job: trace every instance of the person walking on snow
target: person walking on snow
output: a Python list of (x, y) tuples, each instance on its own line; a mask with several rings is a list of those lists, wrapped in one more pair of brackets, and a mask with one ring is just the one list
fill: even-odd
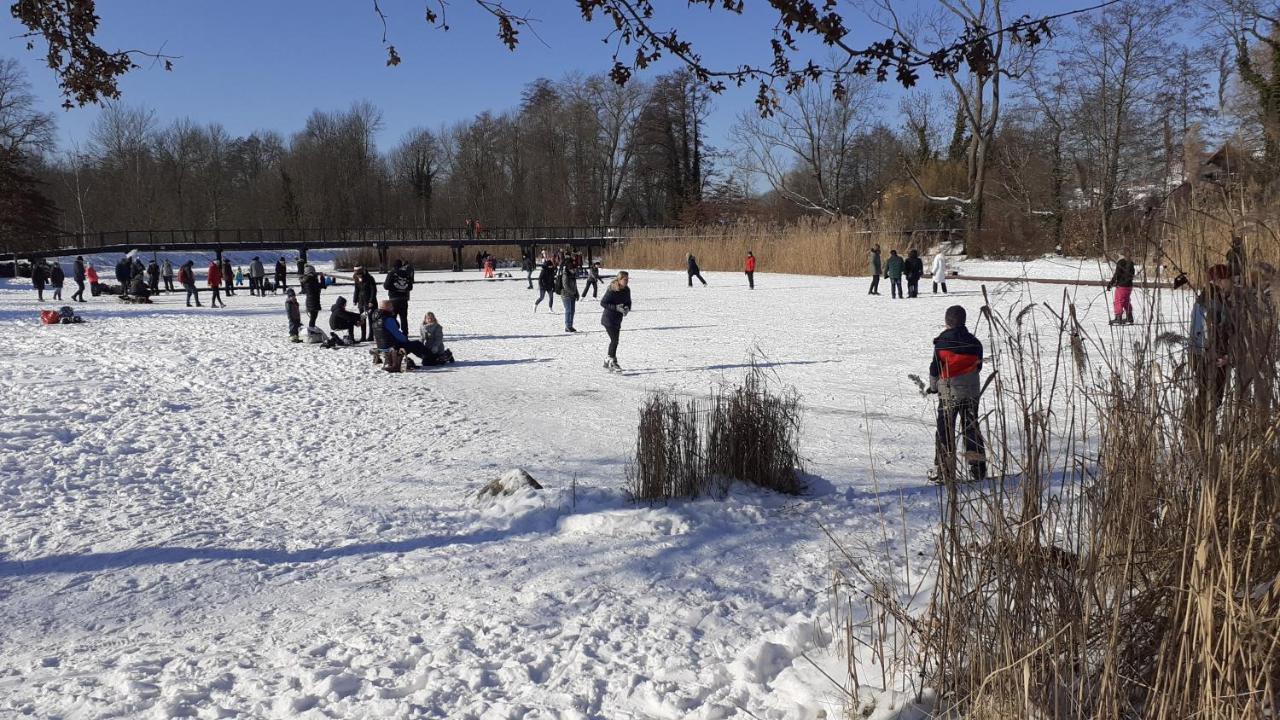
[(538, 284), (539, 288), (539, 296), (535, 302), (535, 314), (537, 309), (544, 297), (548, 299), (549, 308), (554, 312), (555, 278), (555, 269), (551, 261), (547, 260), (543, 264), (541, 271), (540, 271)]
[(86, 267), (82, 256), (78, 256), (73, 263), (73, 272), (72, 277), (77, 286), (77, 291), (73, 294), (71, 300), (79, 302), (85, 302), (84, 294), (86, 277)]
[(918, 285), (923, 273), (923, 263), (915, 249), (911, 249), (904, 263), (904, 273), (907, 283), (907, 296), (915, 299), (918, 295)]
[(38, 295), (38, 302), (44, 302), (43, 294), (48, 278), (48, 268), (43, 258), (33, 263), (31, 270), (31, 282)]
[(896, 250), (891, 250), (889, 259), (885, 262), (884, 272), (884, 276), (890, 280), (891, 288), (891, 298), (900, 299), (903, 297), (903, 292), (901, 280), (905, 268), (905, 264), (902, 258), (898, 255)]
[(869, 261), (871, 278), (871, 282), (868, 295), (880, 295), (878, 288), (882, 271), (881, 254), (880, 245), (873, 245), (869, 253)]
[(617, 361), (617, 351), (623, 318), (631, 311), (632, 301), (629, 286), (629, 274), (625, 271), (620, 271), (608, 288), (600, 302), (603, 310), (601, 321), (610, 339), (604, 369), (620, 373), (621, 369)]
[(402, 335), (407, 335), (409, 325), (408, 320), (408, 306), (414, 283), (413, 276), (410, 269), (400, 260), (396, 260), (393, 269), (384, 282), (392, 308), (399, 322)]
[(146, 272), (150, 295), (154, 295), (158, 294), (160, 287), (160, 267), (154, 257), (148, 264)]
[(445, 347), (442, 328), (433, 312), (427, 312), (420, 328), (420, 341), (426, 348), (431, 358), (423, 360), (425, 365), (436, 365), (454, 362), (453, 353)]
[(932, 281), (933, 284), (932, 293), (937, 294), (940, 287), (943, 294), (947, 294), (946, 277), (946, 260), (943, 253), (940, 251), (934, 256), (931, 267)]
[(186, 292), (186, 307), (192, 307), (192, 298), (195, 298), (195, 307), (201, 307), (194, 272), (194, 260), (187, 260), (180, 268), (178, 274), (178, 280)]
[(53, 300), (62, 301), (62, 292), (65, 280), (65, 275), (59, 263), (56, 259), (51, 265), (49, 271), (49, 281), (53, 291)]
[(532, 273), (536, 266), (530, 254), (524, 254), (522, 261), (522, 268), (526, 275), (528, 284), (527, 289), (534, 289), (532, 278)]
[(208, 266), (207, 284), (211, 291), (211, 300), (210, 307), (225, 307), (225, 303), (222, 299), (220, 288), (222, 283), (222, 269), (220, 263), (215, 260)]
[(225, 296), (231, 296), (235, 295), (235, 280), (238, 270), (233, 272), (233, 267), (229, 259), (224, 257), (222, 261), (222, 274)]
[(1114, 319), (1111, 324), (1133, 324), (1133, 310), (1131, 302), (1131, 298), (1136, 270), (1134, 264), (1121, 252), (1117, 257), (1113, 276), (1106, 286), (1107, 291), (1114, 289), (1113, 303)]
[(694, 277), (697, 277), (704, 287), (708, 284), (702, 276), (694, 254), (687, 254), (687, 273), (688, 287), (692, 287), (692, 281)]
[(576, 283), (576, 270), (571, 262), (566, 262), (562, 267), (560, 273), (560, 293), (564, 314), (565, 332), (575, 333), (574, 322), (576, 302), (579, 298), (579, 294)]
[(308, 328), (314, 328), (320, 309), (320, 296), (322, 288), (320, 281), (313, 266), (309, 264), (304, 266), (304, 270), (301, 282), (301, 289), (305, 297), (306, 309), (309, 317)]
[(279, 257), (275, 265), (274, 272), (276, 286), (280, 289), (287, 289), (287, 267), (284, 257)]
[(987, 473), (984, 442), (979, 425), (978, 410), (981, 391), (980, 378), (983, 356), (982, 343), (966, 329), (966, 310), (957, 304), (948, 308), (945, 314), (946, 329), (933, 341), (934, 348), (929, 370), (930, 380), (928, 392), (939, 395), (936, 426), (935, 481), (946, 483), (956, 480), (956, 424), (958, 419), (964, 437), (965, 459), (969, 464), (971, 481), (984, 480)]
[(581, 294), (585, 299), (588, 288), (591, 292), (593, 298), (597, 297), (600, 280), (599, 267), (599, 262), (593, 262), (588, 269), (587, 281)]
[(286, 293), (286, 300), (285, 305), (289, 326), (289, 331), (290, 341), (296, 343), (303, 342), (299, 336), (302, 324), (300, 307), (294, 290), (288, 289)]
[(162, 278), (167, 292), (175, 292), (174, 281), (174, 269), (171, 261), (167, 259), (164, 262), (162, 269)]
[(749, 284), (749, 289), (754, 289), (754, 275), (756, 267), (756, 259), (751, 251), (749, 250), (746, 257), (745, 264), (745, 271)]
[(251, 295), (263, 295), (263, 279), (265, 276), (265, 269), (259, 257), (255, 256), (251, 262), (249, 270), (249, 287)]

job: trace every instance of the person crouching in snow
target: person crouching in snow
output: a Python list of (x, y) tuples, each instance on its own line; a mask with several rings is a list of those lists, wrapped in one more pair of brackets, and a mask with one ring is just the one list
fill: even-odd
[(302, 342), (299, 336), (302, 324), (301, 317), (301, 309), (294, 290), (288, 289), (286, 295), (285, 309), (288, 317), (290, 341), (296, 343)]
[(966, 329), (966, 310), (958, 305), (947, 309), (945, 315), (946, 329), (935, 339), (930, 371), (929, 393), (939, 394), (936, 427), (935, 481), (946, 483), (956, 480), (956, 423), (959, 418), (964, 437), (965, 457), (970, 467), (970, 479), (977, 482), (985, 479), (987, 473), (984, 442), (978, 422), (978, 408), (981, 391), (980, 378), (983, 356), (982, 343)]
[(1133, 324), (1133, 310), (1131, 301), (1135, 272), (1135, 265), (1121, 252), (1117, 257), (1113, 276), (1105, 288), (1109, 291), (1114, 287), (1115, 291), (1113, 298), (1114, 319), (1111, 324)]
[(432, 359), (424, 364), (435, 365), (454, 362), (453, 353), (445, 347), (442, 328), (433, 312), (427, 312), (420, 328), (420, 341), (427, 349)]
[(430, 364), (431, 353), (421, 341), (411, 340), (401, 331), (392, 300), (388, 299), (380, 302), (375, 334), (374, 338), (380, 352), (388, 352), (392, 349), (397, 348), (403, 349), (418, 356), (424, 364)]
[[(331, 330), (330, 336), (323, 345), (328, 348), (335, 347), (341, 345), (352, 345), (356, 343), (354, 336), (354, 328), (360, 321), (360, 314), (347, 310), (347, 299), (343, 296), (339, 296), (332, 307), (329, 322)], [(345, 341), (335, 334), (340, 331), (346, 331), (346, 337)]]

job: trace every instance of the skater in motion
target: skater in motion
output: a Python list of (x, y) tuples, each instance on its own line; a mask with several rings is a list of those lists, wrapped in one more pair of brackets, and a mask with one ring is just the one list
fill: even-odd
[(286, 292), (286, 298), (285, 307), (288, 319), (290, 341), (296, 343), (302, 342), (299, 336), (302, 324), (300, 307), (294, 290), (288, 289)]
[(617, 351), (623, 318), (630, 312), (632, 305), (631, 295), (629, 287), (629, 274), (625, 271), (620, 271), (608, 288), (600, 303), (603, 309), (601, 323), (606, 330), (610, 341), (604, 368), (610, 371), (619, 373), (622, 371), (617, 360)]
[(201, 307), (194, 272), (194, 261), (189, 259), (180, 268), (178, 274), (178, 279), (186, 293), (186, 306), (191, 308), (194, 297), (196, 307)]
[(53, 290), (53, 300), (58, 301), (62, 301), (62, 292), (65, 280), (65, 274), (56, 258), (49, 268), (49, 283)]
[(871, 282), (868, 295), (880, 295), (878, 288), (882, 270), (880, 246), (877, 244), (872, 246), (869, 255)]
[(932, 290), (932, 294), (937, 294), (940, 287), (943, 294), (947, 294), (946, 275), (946, 258), (940, 250), (934, 257), (931, 265), (932, 281), (933, 285)]
[(229, 258), (222, 259), (222, 274), (224, 285), (225, 295), (229, 297), (235, 295), (235, 286), (237, 283), (237, 276), (243, 278), (243, 273), (238, 269), (234, 270)]
[(86, 266), (82, 256), (78, 256), (73, 263), (73, 272), (72, 277), (77, 286), (77, 290), (72, 296), (72, 300), (78, 302), (85, 302), (84, 294), (86, 278)]
[(756, 267), (756, 259), (752, 251), (749, 250), (745, 260), (745, 271), (749, 284), (749, 289), (754, 289), (754, 275)]
[(427, 312), (420, 328), (420, 341), (428, 349), (429, 359), (424, 359), (424, 364), (431, 365), (437, 365), (454, 362), (453, 353), (445, 347), (442, 327), (439, 323), (436, 316), (433, 312)]
[(300, 285), (306, 300), (306, 309), (309, 317), (308, 328), (314, 328), (320, 309), (320, 296), (322, 287), (314, 267), (308, 264), (304, 268), (303, 276)]
[(207, 277), (207, 284), (211, 291), (211, 297), (210, 308), (225, 307), (225, 303), (222, 298), (221, 294), (222, 276), (222, 268), (220, 263), (216, 259), (208, 266)]
[(1133, 310), (1131, 301), (1135, 272), (1135, 267), (1132, 261), (1127, 258), (1124, 253), (1120, 253), (1117, 257), (1113, 276), (1106, 287), (1107, 291), (1115, 290), (1113, 301), (1114, 318), (1111, 325), (1128, 324), (1133, 324)]
[(556, 271), (551, 261), (547, 260), (543, 264), (539, 277), (538, 283), (539, 287), (539, 296), (535, 302), (535, 313), (544, 296), (548, 301), (549, 307), (554, 312), (555, 277)]
[(704, 287), (707, 283), (700, 273), (700, 269), (693, 254), (687, 254), (687, 273), (688, 287), (692, 287), (692, 282), (695, 277), (701, 282)]
[(907, 297), (915, 299), (918, 295), (918, 288), (919, 282), (923, 274), (923, 264), (916, 249), (911, 249), (904, 263), (904, 273), (907, 283)]
[(981, 392), (980, 373), (982, 368), (983, 350), (981, 342), (966, 329), (966, 309), (956, 304), (945, 311), (945, 330), (935, 339), (928, 393), (940, 395), (937, 410), (935, 468), (932, 478), (944, 484), (956, 480), (956, 424), (958, 418), (964, 436), (965, 458), (969, 465), (971, 481), (982, 481), (986, 476), (985, 447), (978, 420), (978, 405)]
[(587, 290), (590, 290), (593, 298), (598, 297), (598, 288), (600, 281), (599, 267), (600, 268), (599, 262), (594, 262), (589, 266), (586, 284), (581, 293), (582, 297), (586, 297)]
[(890, 279), (891, 291), (891, 298), (898, 299), (902, 299), (903, 295), (902, 281), (905, 265), (904, 260), (898, 254), (896, 250), (890, 250), (890, 256), (884, 265), (884, 277)]

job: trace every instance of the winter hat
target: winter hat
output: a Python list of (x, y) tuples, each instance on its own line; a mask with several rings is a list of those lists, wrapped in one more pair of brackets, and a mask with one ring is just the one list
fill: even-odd
[(291, 299), (292, 299), (296, 298), (296, 294), (294, 290), (291, 288), (287, 290), (287, 297)]
[(945, 312), (945, 321), (948, 327), (962, 327), (966, 324), (967, 318), (967, 314), (965, 308), (959, 305), (955, 305), (948, 308)]
[(1231, 270), (1229, 266), (1225, 264), (1217, 264), (1208, 268), (1208, 277), (1210, 281), (1215, 281), (1219, 280), (1230, 279), (1232, 276)]
[(316, 271), (313, 265), (307, 264), (304, 268), (304, 274), (309, 275), (315, 275)]

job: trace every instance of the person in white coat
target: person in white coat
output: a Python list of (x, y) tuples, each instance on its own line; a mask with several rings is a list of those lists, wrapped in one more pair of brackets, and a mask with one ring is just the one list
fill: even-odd
[(941, 286), (942, 293), (947, 294), (946, 277), (946, 262), (944, 254), (940, 252), (934, 256), (931, 268), (933, 287), (932, 291), (935, 295)]

